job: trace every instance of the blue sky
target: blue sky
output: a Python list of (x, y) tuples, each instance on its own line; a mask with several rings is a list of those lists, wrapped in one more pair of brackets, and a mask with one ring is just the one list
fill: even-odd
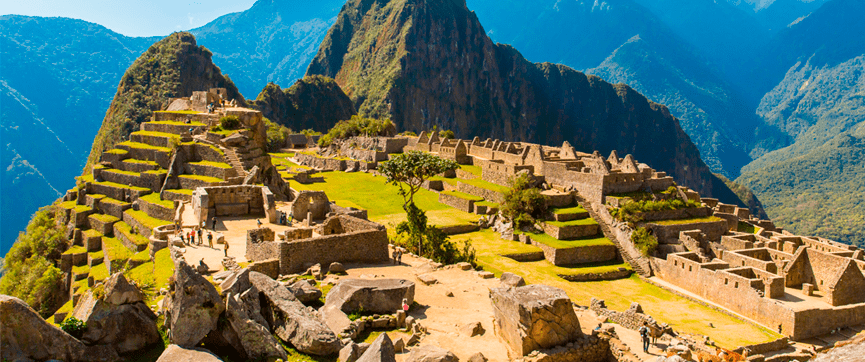
[(252, 6), (255, 0), (139, 0), (2, 0), (3, 4), (0, 8), (0, 14), (12, 14), (51, 17), (66, 17), (80, 19), (102, 25), (118, 33), (129, 36), (163, 36), (175, 31), (187, 30), (201, 26), (223, 15), (248, 9)]

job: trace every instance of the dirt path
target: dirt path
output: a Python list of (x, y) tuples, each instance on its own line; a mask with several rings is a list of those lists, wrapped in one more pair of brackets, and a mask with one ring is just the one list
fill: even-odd
[[(377, 265), (346, 265), (349, 277), (402, 278), (416, 282), (415, 301), (423, 307), (413, 309), (409, 314), (418, 320), (430, 333), (422, 339), (421, 345), (429, 344), (436, 345), (451, 351), (461, 360), (466, 360), (476, 352), (481, 352), (490, 361), (508, 361), (507, 345), (494, 331), (492, 306), (489, 296), (489, 289), (498, 286), (499, 279), (482, 279), (473, 271), (465, 271), (452, 267), (432, 272), (439, 283), (428, 286), (420, 282), (416, 276), (433, 270), (423, 261), (404, 254), (401, 266)], [(472, 322), (480, 322), (485, 330), (483, 335), (469, 338), (458, 333), (462, 326)], [(404, 361), (409, 356), (407, 352), (396, 355), (398, 362)], [(447, 291), (453, 293), (453, 298), (446, 295)]]

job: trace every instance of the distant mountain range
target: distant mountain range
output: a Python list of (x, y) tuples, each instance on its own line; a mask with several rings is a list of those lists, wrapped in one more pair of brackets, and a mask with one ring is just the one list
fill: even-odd
[[(467, 8), (474, 11), (485, 33), (496, 42), (512, 44), (512, 57), (560, 63), (611, 82), (624, 82), (652, 101), (667, 105), (711, 169), (751, 188), (779, 224), (801, 233), (814, 233), (853, 242), (863, 237), (862, 227), (830, 231), (816, 226), (816, 211), (787, 218), (790, 208), (803, 193), (803, 185), (836, 185), (836, 173), (803, 173), (797, 169), (809, 163), (793, 161), (796, 157), (814, 159), (834, 152), (844, 167), (857, 165), (842, 149), (856, 149), (861, 105), (862, 22), (851, 18), (861, 13), (861, 0), (692, 1), (652, 0), (561, 1), (469, 0)], [(36, 207), (47, 204), (73, 185), (72, 177), (80, 173), (96, 133), (126, 68), (158, 38), (127, 38), (98, 25), (72, 19), (11, 16), (0, 16), (0, 85), (3, 149), (2, 226), (0, 249), (4, 253)], [(343, 5), (343, 1), (260, 0), (247, 11), (229, 14), (191, 32), (213, 55), (213, 61), (247, 99), (254, 100), (270, 81), (287, 90), (304, 74)], [(828, 214), (837, 225), (856, 225), (859, 203), (850, 201), (849, 212)], [(770, 167), (781, 164), (803, 183), (757, 182), (782, 171)], [(287, 108), (272, 86), (262, 101), (274, 111)], [(857, 190), (865, 187), (862, 178), (851, 179), (829, 189)], [(425, 0), (392, 1), (399, 4), (429, 5)], [(452, 122), (441, 116), (428, 124)], [(557, 71), (561, 67), (543, 66), (542, 72)], [(813, 201), (829, 209), (830, 202)], [(554, 140), (535, 135), (528, 139)], [(352, 89), (345, 92), (357, 101)], [(515, 118), (513, 129), (521, 127)]]

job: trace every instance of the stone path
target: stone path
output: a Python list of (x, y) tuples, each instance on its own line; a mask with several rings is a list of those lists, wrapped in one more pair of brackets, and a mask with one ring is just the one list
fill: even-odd
[[(494, 332), (492, 304), (489, 298), (489, 289), (498, 286), (499, 279), (482, 279), (473, 271), (463, 271), (453, 267), (430, 273), (440, 282), (429, 286), (422, 284), (416, 276), (433, 270), (420, 259), (405, 254), (402, 259), (403, 265), (398, 266), (388, 265), (345, 265), (350, 277), (402, 278), (416, 282), (415, 301), (424, 307), (411, 310), (410, 315), (421, 321), (430, 334), (424, 337), (420, 345), (428, 344), (437, 345), (451, 351), (464, 361), (476, 352), (481, 352), (491, 361), (509, 361), (506, 343)], [(486, 331), (483, 335), (469, 338), (459, 334), (460, 327), (471, 322), (480, 322)], [(408, 353), (397, 354), (397, 362), (406, 361)], [(446, 296), (447, 291), (453, 292), (453, 297)]]

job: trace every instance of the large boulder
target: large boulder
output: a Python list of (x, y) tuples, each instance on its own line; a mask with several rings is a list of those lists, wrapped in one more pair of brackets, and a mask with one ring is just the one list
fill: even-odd
[[(146, 347), (155, 343), (161, 342), (156, 323), (157, 316), (140, 300), (141, 293), (136, 287), (128, 283), (122, 273), (117, 273), (108, 279), (102, 284), (97, 284), (93, 289), (104, 291), (104, 295), (97, 295), (92, 291), (84, 295), (73, 311), (72, 316), (86, 323), (87, 329), (80, 340), (90, 345), (111, 345), (117, 353), (122, 354), (141, 350)], [(119, 304), (117, 302), (129, 302)]]
[(526, 285), (525, 281), (521, 276), (508, 272), (503, 272), (500, 278), (502, 286), (518, 287)]
[(324, 356), (338, 353), (340, 346), (340, 342), (337, 337), (320, 318), (296, 299), (290, 290), (278, 282), (263, 274), (256, 272), (249, 272), (249, 279), (251, 283), (261, 294), (267, 303), (262, 303), (262, 314), (279, 338), (292, 344), (295, 348), (304, 353)]
[(402, 279), (343, 279), (327, 295), (325, 305), (321, 311), (328, 326), (338, 333), (347, 329), (351, 322), (346, 315), (362, 309), (366, 312), (378, 314), (392, 314), (401, 309), (404, 298), (409, 305), (414, 301), (415, 286), (414, 282)]
[(407, 357), (406, 362), (457, 362), (460, 360), (451, 352), (438, 346), (430, 345), (424, 345), (417, 348), (414, 348)]
[(393, 343), (387, 334), (388, 333), (381, 333), (369, 347), (357, 360), (357, 362), (396, 362)]
[(245, 307), (245, 303), (241, 300), (241, 296), (228, 293), (226, 297), (226, 315), (237, 335), (248, 359), (256, 360), (271, 357), (284, 359), (288, 358), (286, 352), (279, 343), (270, 333), (267, 327), (257, 322), (250, 317), (250, 312), (257, 313), (257, 311), (250, 311)]
[(490, 294), (494, 310), (496, 330), (513, 350), (517, 354), (523, 356), (535, 350), (555, 347), (575, 340), (582, 335), (579, 322), (575, 313), (571, 302), (566, 293), (561, 289), (544, 285), (529, 285), (514, 288), (510, 287), (500, 287), (491, 289)]
[(187, 348), (172, 344), (167, 348), (165, 349), (156, 362), (221, 362), (222, 360), (207, 350), (200, 348)]
[(42, 319), (39, 315), (24, 302), (17, 298), (5, 295), (0, 295), (0, 349), (0, 359), (12, 361), (27, 360), (100, 361), (118, 361), (119, 357), (116, 351), (108, 345), (86, 346), (82, 342)]
[(206, 279), (199, 274), (180, 257), (175, 259), (175, 265), (174, 282), (172, 290), (166, 298), (166, 324), (171, 331), (171, 343), (184, 347), (196, 347), (208, 333), (215, 329), (218, 319), (224, 308), (222, 300), (215, 287)]
[(316, 288), (306, 280), (300, 280), (287, 287), (301, 303), (309, 303), (317, 301), (321, 298), (322, 294), (321, 290)]

